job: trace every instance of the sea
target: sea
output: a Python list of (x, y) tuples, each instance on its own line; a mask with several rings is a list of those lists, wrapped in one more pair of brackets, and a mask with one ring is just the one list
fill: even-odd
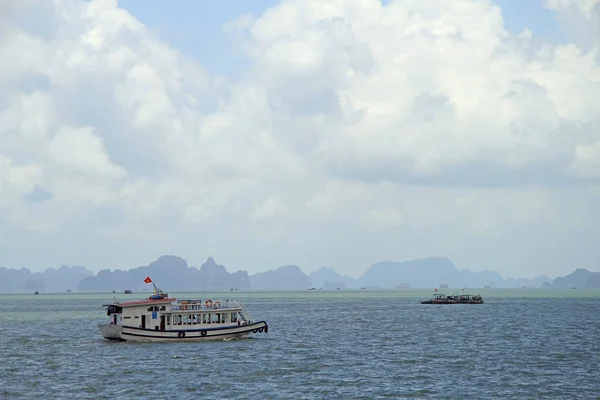
[(143, 292), (130, 295), (105, 293), (0, 294), (0, 399), (420, 399), (600, 399), (600, 290), (502, 289), (481, 289), (485, 303), (480, 305), (422, 305), (418, 301), (432, 296), (432, 290), (367, 290), (257, 291), (170, 293), (171, 297), (242, 301), (255, 320), (267, 320), (270, 330), (242, 340), (185, 343), (143, 343), (113, 342), (103, 339), (96, 324), (108, 321), (102, 305), (110, 301), (142, 298), (149, 295)]

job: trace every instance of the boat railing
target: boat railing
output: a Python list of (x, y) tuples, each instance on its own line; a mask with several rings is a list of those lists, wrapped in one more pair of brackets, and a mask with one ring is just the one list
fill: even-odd
[(215, 301), (207, 307), (206, 301), (196, 301), (192, 300), (188, 301), (184, 300), (181, 300), (175, 303), (172, 303), (171, 310), (176, 311), (186, 310), (203, 311), (213, 310), (228, 309), (242, 309), (243, 307), (240, 302), (234, 302), (224, 301), (226, 302)]
[(248, 323), (252, 323), (253, 321), (251, 316), (247, 310), (244, 306), (240, 304), (241, 308), (241, 315), (244, 321)]

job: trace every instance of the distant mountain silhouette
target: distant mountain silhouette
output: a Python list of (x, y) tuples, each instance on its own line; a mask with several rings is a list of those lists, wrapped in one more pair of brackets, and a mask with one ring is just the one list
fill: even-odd
[(154, 288), (143, 281), (148, 275), (164, 289), (179, 290), (228, 290), (233, 288), (242, 289), (250, 289), (248, 273), (244, 271), (239, 271), (233, 274), (228, 273), (224, 266), (216, 264), (213, 258), (209, 257), (199, 270), (193, 267), (188, 267), (186, 259), (166, 254), (147, 266), (141, 266), (128, 271), (118, 270), (100, 270), (96, 276), (87, 277), (80, 282), (78, 289), (82, 291), (103, 291), (116, 290), (121, 291), (128, 289), (135, 291)]
[(474, 288), (487, 286), (503, 286), (504, 281), (501, 275), (493, 271), (483, 271), (473, 272), (467, 269), (459, 271), (450, 259), (441, 257), (433, 257), (411, 261), (401, 262), (386, 261), (376, 263), (366, 270), (363, 276), (358, 280), (358, 284), (363, 287), (389, 287), (406, 284), (416, 288), (431, 288), (438, 287), (443, 281), (453, 288), (464, 287), (470, 287)]
[(65, 292), (68, 290), (76, 290), (80, 281), (84, 278), (95, 275), (90, 271), (81, 266), (63, 266), (57, 269), (50, 268), (42, 272), (31, 273), (28, 268), (14, 269), (0, 268), (0, 292), (30, 292), (39, 291), (40, 293), (47, 292)]
[(559, 277), (555, 279), (551, 286), (553, 288), (559, 288), (564, 289), (573, 288), (600, 288), (600, 272), (592, 272), (586, 269), (579, 268), (572, 273), (563, 277)]
[(252, 275), (244, 271), (229, 273), (224, 266), (217, 264), (211, 256), (199, 268), (189, 267), (185, 259), (171, 255), (164, 255), (148, 265), (126, 270), (102, 270), (95, 274), (80, 266), (62, 266), (57, 270), (50, 268), (43, 272), (31, 273), (27, 268), (17, 269), (0, 268), (0, 292), (63, 292), (67, 290), (91, 291), (134, 290), (153, 289), (152, 285), (144, 284), (144, 278), (149, 275), (162, 289), (169, 290), (268, 290), (306, 290), (311, 287), (327, 289), (372, 287), (401, 289), (406, 288), (436, 288), (443, 282), (451, 288), (475, 288), (492, 287), (515, 288), (519, 287), (580, 288), (600, 288), (600, 273), (579, 269), (569, 275), (553, 280), (544, 276), (531, 279), (505, 279), (497, 272), (485, 270), (481, 271), (459, 270), (449, 258), (435, 257), (403, 262), (387, 261), (378, 262), (369, 267), (360, 278), (356, 279), (340, 274), (331, 268), (323, 266), (307, 276), (297, 265), (289, 265)]
[(310, 280), (308, 278), (297, 265), (289, 265), (280, 267), (274, 270), (270, 270), (262, 273), (258, 273), (250, 276), (251, 288), (258, 290), (265, 290), (280, 289), (284, 290), (307, 289), (311, 286)]
[(308, 275), (308, 278), (313, 287), (318, 288), (332, 289), (335, 288), (349, 288), (358, 287), (356, 281), (352, 278), (338, 273), (331, 268), (323, 266), (318, 269), (319, 270), (313, 272)]
[(510, 278), (505, 280), (501, 287), (512, 288), (536, 288), (543, 287), (544, 283), (548, 283), (553, 280), (546, 276), (540, 276), (533, 278), (529, 279), (525, 278)]

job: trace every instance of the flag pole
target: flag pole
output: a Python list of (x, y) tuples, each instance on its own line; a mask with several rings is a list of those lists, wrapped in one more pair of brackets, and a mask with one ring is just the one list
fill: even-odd
[(153, 280), (148, 276), (144, 281), (146, 283), (152, 283), (152, 284), (155, 289), (155, 293), (158, 294), (159, 292), (159, 291), (155, 284)]

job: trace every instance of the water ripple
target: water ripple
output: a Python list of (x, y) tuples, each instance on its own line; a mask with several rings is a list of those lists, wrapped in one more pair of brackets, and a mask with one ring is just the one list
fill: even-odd
[(444, 398), (492, 399), (499, 398), (548, 399), (598, 399), (598, 372), (600, 364), (600, 298), (495, 298), (480, 306), (422, 306), (414, 298), (402, 297), (381, 299), (375, 294), (345, 297), (338, 293), (331, 296), (286, 295), (274, 301), (272, 296), (248, 295), (247, 306), (254, 315), (269, 321), (270, 331), (253, 339), (197, 343), (115, 343), (101, 339), (96, 324), (104, 319), (99, 300), (80, 295), (54, 299), (4, 299), (0, 316), (0, 358), (3, 364), (0, 379), (0, 398), (115, 399), (278, 398), (310, 399), (321, 398), (375, 399)]

